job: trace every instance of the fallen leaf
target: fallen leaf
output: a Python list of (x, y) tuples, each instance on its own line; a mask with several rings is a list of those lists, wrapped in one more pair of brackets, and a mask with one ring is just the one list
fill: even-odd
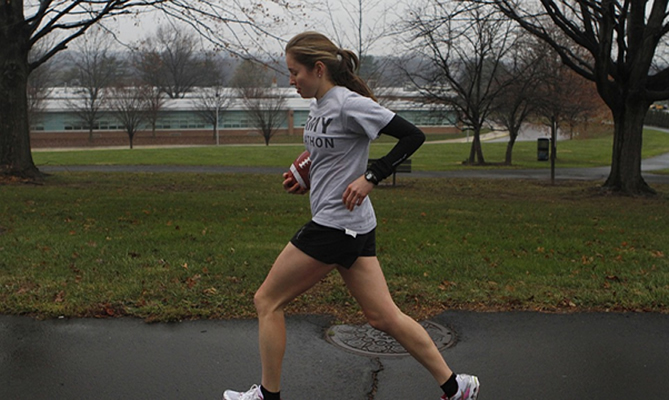
[(54, 302), (58, 303), (62, 303), (64, 300), (65, 295), (64, 291), (61, 291), (57, 293), (54, 299)]
[(216, 288), (212, 287), (211, 287), (204, 290), (203, 291), (204, 294), (209, 295), (214, 295), (218, 293), (218, 290)]

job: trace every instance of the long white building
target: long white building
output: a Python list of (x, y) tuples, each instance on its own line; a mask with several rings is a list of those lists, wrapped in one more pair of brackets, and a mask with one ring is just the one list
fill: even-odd
[[(223, 140), (227, 138), (260, 135), (238, 90), (233, 88), (223, 88), (216, 91), (209, 87), (189, 92), (184, 98), (174, 99), (165, 98), (157, 114), (155, 133), (148, 122), (143, 123), (135, 138), (136, 143), (157, 142), (168, 144), (208, 144), (215, 140), (213, 132), (217, 132)], [(47, 95), (31, 118), (31, 139), (33, 147), (126, 144), (128, 138), (122, 123), (118, 120), (110, 105), (112, 101), (102, 103), (91, 136), (87, 125), (76, 111), (84, 102), (81, 88), (69, 87), (56, 87), (49, 90)], [(429, 106), (421, 102), (417, 92), (401, 88), (383, 88), (376, 91), (382, 104), (418, 126), (428, 133), (453, 131), (456, 123), (455, 113), (446, 107)], [(278, 130), (277, 135), (302, 135), (302, 129), (308, 116), (310, 100), (302, 99), (293, 88), (272, 88), (273, 93), (285, 99), (281, 110), (286, 113)], [(208, 108), (214, 113), (215, 96), (219, 97), (218, 130), (214, 125), (214, 121), (203, 117), (203, 111)], [(111, 91), (106, 96), (113, 96)]]

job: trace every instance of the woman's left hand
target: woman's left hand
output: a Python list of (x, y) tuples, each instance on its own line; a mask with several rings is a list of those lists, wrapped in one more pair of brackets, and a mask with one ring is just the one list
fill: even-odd
[(289, 175), (290, 174), (286, 172), (282, 175), (284, 180), (282, 184), (285, 191), (292, 194), (304, 194), (308, 192), (308, 189), (301, 187), (293, 177)]
[(372, 190), (374, 188), (374, 184), (366, 180), (364, 176), (361, 176), (349, 185), (345, 191), (343, 195), (343, 202), (348, 210), (351, 211), (357, 206), (360, 206), (364, 200)]

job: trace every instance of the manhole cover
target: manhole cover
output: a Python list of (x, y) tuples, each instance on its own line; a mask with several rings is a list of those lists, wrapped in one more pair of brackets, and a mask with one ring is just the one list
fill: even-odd
[[(327, 333), (327, 340), (337, 346), (356, 353), (371, 356), (401, 356), (408, 355), (407, 351), (396, 341), (390, 336), (385, 333), (373, 328), (368, 324), (363, 325), (337, 325), (330, 328)], [(424, 321), (420, 323), (426, 330), (440, 351), (456, 344), (456, 336), (452, 331), (445, 327), (430, 321)]]

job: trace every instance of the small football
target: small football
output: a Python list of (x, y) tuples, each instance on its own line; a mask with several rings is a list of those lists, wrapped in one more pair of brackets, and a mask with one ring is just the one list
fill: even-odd
[(310, 153), (307, 151), (303, 151), (290, 166), (289, 173), (293, 178), (302, 188), (306, 189), (310, 189), (310, 168), (311, 164)]

